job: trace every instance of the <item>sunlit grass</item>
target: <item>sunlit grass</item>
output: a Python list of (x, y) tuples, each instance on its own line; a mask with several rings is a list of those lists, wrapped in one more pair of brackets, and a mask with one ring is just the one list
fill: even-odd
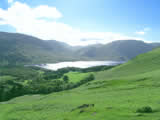
[[(5, 120), (67, 120), (160, 120), (160, 97), (159, 93), (160, 89), (160, 76), (159, 55), (160, 53), (158, 49), (158, 52), (156, 51), (142, 55), (130, 62), (108, 71), (100, 72), (94, 74), (96, 78), (95, 80), (83, 85), (78, 88), (61, 92), (54, 93), (46, 95), (28, 95), (20, 97), (15, 98), (7, 102), (2, 102), (0, 105), (0, 119)], [(71, 82), (75, 82), (89, 74), (86, 73), (72, 72), (65, 74), (69, 76)], [(150, 106), (154, 112), (151, 113), (136, 113), (137, 109), (145, 107), (146, 106)], [(84, 104), (94, 104), (94, 107), (79, 108), (77, 107)], [(158, 56), (154, 61), (150, 61), (157, 55)]]

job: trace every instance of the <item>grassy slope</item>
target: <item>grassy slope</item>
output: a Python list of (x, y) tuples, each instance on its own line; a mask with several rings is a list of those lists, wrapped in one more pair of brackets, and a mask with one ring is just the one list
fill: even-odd
[[(44, 96), (42, 95), (24, 96), (16, 98), (7, 102), (0, 103), (0, 119), (7, 120), (61, 120), (123, 120), (159, 120), (160, 116), (160, 98), (159, 94), (160, 86), (160, 75), (159, 77), (160, 69), (160, 48), (153, 51), (139, 56), (133, 60), (123, 65), (121, 65), (108, 71), (96, 73), (96, 80), (75, 89), (67, 91), (51, 94)], [(140, 114), (135, 112), (137, 108), (143, 107), (144, 106), (151, 106), (155, 112), (146, 114)], [(95, 104), (95, 107), (90, 107), (83, 110), (86, 112), (80, 113), (81, 108), (71, 112), (72, 109), (83, 104)]]
[(119, 66), (110, 70), (107, 72), (101, 73), (101, 75), (105, 75), (104, 78), (105, 76), (108, 77), (112, 77), (110, 78), (116, 77), (120, 77), (131, 76), (144, 73), (152, 71), (157, 70), (160, 68), (160, 48), (157, 48), (150, 52), (143, 54), (142, 54), (138, 56), (132, 60), (131, 60), (125, 64)]

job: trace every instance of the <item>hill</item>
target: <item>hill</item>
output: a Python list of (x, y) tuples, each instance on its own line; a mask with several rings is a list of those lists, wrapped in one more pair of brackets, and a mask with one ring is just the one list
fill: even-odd
[[(53, 93), (48, 95), (27, 95), (13, 99), (9, 101), (3, 102), (0, 103), (0, 119), (7, 120), (25, 120), (29, 119), (36, 120), (42, 120), (40, 119), (51, 120), (55, 119), (62, 120), (91, 120), (89, 119), (98, 120), (102, 119), (117, 120), (129, 120), (127, 119), (136, 120), (152, 120), (150, 119), (159, 120), (160, 109), (159, 98), (160, 83), (159, 78), (160, 80), (159, 72), (160, 74), (160, 61), (159, 63), (160, 55), (160, 47), (152, 51), (138, 56), (129, 62), (124, 64), (105, 71), (91, 73), (94, 74), (96, 79), (77, 88), (70, 90), (66, 90), (62, 92)], [(83, 74), (80, 75), (83, 76)]]
[(104, 74), (108, 77), (111, 76), (109, 77), (122, 76), (131, 76), (131, 75), (133, 76), (139, 74), (141, 74), (154, 71), (158, 70), (160, 68), (159, 64), (160, 66), (160, 60), (159, 62), (160, 56), (160, 48), (157, 48), (145, 54), (140, 55), (136, 57), (132, 60), (131, 60), (128, 62), (113, 69), (107, 72), (107, 74)]
[(100, 44), (85, 46), (71, 46), (65, 43), (54, 40), (42, 40), (38, 38), (35, 37), (22, 34), (14, 33), (10, 33), (0, 32), (0, 65), (15, 64), (32, 64), (49, 63), (65, 61), (87, 60), (109, 60), (122, 61), (126, 61), (133, 58), (138, 55), (152, 50), (152, 49), (157, 47), (160, 46), (160, 44), (158, 43), (144, 43), (143, 41), (129, 40), (114, 41), (114, 42), (107, 44), (104, 45)]
[(14, 33), (10, 33), (0, 32), (0, 60), (1, 64), (6, 64), (8, 63), (12, 64), (27, 63), (33, 64), (31, 63), (41, 63), (52, 62), (70, 60), (74, 60), (75, 56), (73, 54), (72, 50), (69, 49), (69, 45), (68, 45), (64, 43), (53, 40), (47, 41), (39, 39), (38, 38), (26, 35)]
[(146, 43), (142, 41), (134, 40), (117, 40), (119, 41), (115, 41), (108, 44), (102, 45), (93, 45), (85, 47), (84, 48), (79, 50), (78, 52), (79, 52), (81, 56), (90, 57), (88, 58), (99, 60), (125, 60), (125, 61), (133, 58), (140, 54), (145, 53), (152, 50), (154, 48), (159, 46), (160, 44), (158, 43)]

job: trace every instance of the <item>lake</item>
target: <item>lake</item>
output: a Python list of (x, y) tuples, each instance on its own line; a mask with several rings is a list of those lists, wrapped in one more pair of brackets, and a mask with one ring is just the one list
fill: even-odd
[(100, 66), (104, 65), (109, 66), (113, 66), (124, 63), (125, 62), (120, 61), (122, 62), (118, 61), (76, 61), (72, 62), (66, 62), (52, 63), (37, 65), (35, 65), (35, 66), (51, 70), (56, 70), (67, 67), (71, 67), (84, 68), (92, 67), (96, 66)]

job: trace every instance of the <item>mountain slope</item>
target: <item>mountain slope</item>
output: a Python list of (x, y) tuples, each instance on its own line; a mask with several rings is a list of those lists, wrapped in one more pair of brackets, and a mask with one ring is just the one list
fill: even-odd
[(110, 77), (123, 76), (131, 76), (131, 75), (133, 76), (139, 74), (155, 71), (160, 69), (160, 48), (157, 48), (149, 52), (138, 56), (128, 62), (117, 67), (111, 70), (106, 73), (105, 74), (106, 77)]
[(111, 43), (104, 45), (95, 45), (86, 47), (80, 50), (79, 51), (80, 55), (94, 59), (101, 60), (127, 60), (131, 59), (140, 54), (150, 51), (154, 48), (159, 46), (159, 44), (158, 43), (152, 44), (144, 43), (143, 41), (131, 40), (121, 40), (119, 41), (115, 41)]
[(107, 44), (103, 45), (99, 44), (86, 46), (85, 47), (79, 46), (71, 46), (65, 43), (54, 40), (42, 40), (35, 37), (30, 36), (21, 34), (0, 32), (0, 63), (1, 65), (12, 64), (30, 64), (49, 63), (65, 61), (84, 60), (109, 60), (122, 61), (126, 61), (140, 54), (150, 51), (154, 48), (160, 46), (160, 44), (158, 43), (150, 43), (152, 44), (145, 43), (141, 41), (131, 40), (125, 40), (117, 41)]
[(11, 33), (7, 33), (1, 32), (0, 35), (0, 58), (1, 64), (10, 63), (14, 63), (12, 64), (19, 63), (40, 63), (53, 62), (67, 60), (74, 60), (73, 55), (74, 57), (72, 50), (69, 49), (68, 45), (65, 44), (57, 41), (51, 40), (53, 41), (46, 41), (30, 36), (21, 34)]

